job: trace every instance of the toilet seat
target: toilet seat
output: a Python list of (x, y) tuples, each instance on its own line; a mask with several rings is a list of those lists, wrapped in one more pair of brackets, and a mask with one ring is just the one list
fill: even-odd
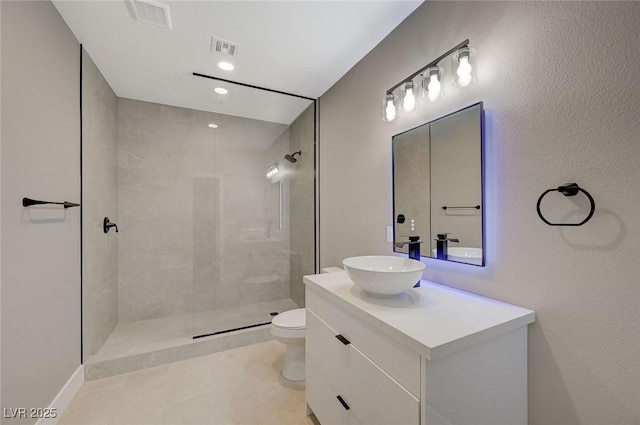
[(272, 323), (275, 326), (286, 329), (304, 329), (306, 325), (306, 308), (298, 308), (281, 313), (277, 315), (273, 318)]
[(271, 326), (271, 334), (277, 337), (289, 339), (304, 338), (306, 325), (306, 308), (300, 308), (281, 313), (273, 318)]

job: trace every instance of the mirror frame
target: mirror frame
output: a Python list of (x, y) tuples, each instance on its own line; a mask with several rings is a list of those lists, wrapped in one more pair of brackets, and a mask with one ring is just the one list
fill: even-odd
[[(392, 248), (394, 252), (403, 253), (400, 251), (396, 251), (397, 234), (396, 233), (396, 210), (395, 169), (396, 165), (395, 156), (395, 143), (394, 138), (421, 127), (432, 124), (438, 121), (453, 115), (478, 106), (480, 107), (480, 184), (480, 198), (481, 206), (480, 210), (481, 222), (481, 240), (482, 258), (480, 264), (454, 260), (445, 260), (439, 259), (430, 255), (420, 255), (421, 258), (429, 258), (435, 260), (445, 261), (479, 267), (486, 267), (486, 224), (485, 211), (486, 207), (485, 186), (485, 130), (484, 103), (480, 101), (450, 113), (421, 124), (399, 133), (392, 136), (392, 216), (393, 242)], [(429, 175), (431, 175), (431, 155), (429, 155)], [(429, 221), (431, 224), (431, 211), (429, 211)], [(432, 148), (429, 144), (429, 152)], [(429, 254), (431, 254), (431, 248), (429, 248)], [(429, 184), (431, 186), (431, 178)]]

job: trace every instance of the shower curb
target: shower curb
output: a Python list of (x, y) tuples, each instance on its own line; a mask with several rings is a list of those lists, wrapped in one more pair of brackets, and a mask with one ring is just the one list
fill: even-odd
[(266, 341), (273, 339), (270, 330), (270, 324), (254, 328), (241, 330), (225, 334), (192, 340), (186, 344), (161, 349), (108, 360), (94, 362), (86, 361), (84, 371), (85, 381), (100, 379), (131, 372), (163, 365), (174, 362), (215, 353), (244, 346)]

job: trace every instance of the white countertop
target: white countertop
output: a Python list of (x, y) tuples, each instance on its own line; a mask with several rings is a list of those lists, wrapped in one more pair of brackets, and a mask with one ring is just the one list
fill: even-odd
[(324, 274), (304, 276), (304, 282), (309, 289), (340, 305), (353, 314), (416, 351), (429, 360), (434, 360), (454, 352), (488, 340), (497, 336), (527, 325), (535, 321), (534, 311), (423, 280), (420, 288), (414, 288), (402, 294), (394, 296), (380, 296), (368, 293), (355, 286), (344, 271)]

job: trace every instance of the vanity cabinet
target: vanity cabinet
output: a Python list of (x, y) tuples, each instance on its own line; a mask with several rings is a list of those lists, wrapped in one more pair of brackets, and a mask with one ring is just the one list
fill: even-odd
[[(306, 319), (307, 362), (307, 386), (312, 390), (310, 398), (314, 399), (313, 387), (317, 381), (324, 390), (317, 399), (321, 399), (324, 407), (328, 400), (338, 412), (349, 412), (350, 422), (334, 422), (337, 423), (360, 423), (364, 425), (410, 424), (418, 424), (419, 416), (419, 386), (420, 360), (417, 354), (409, 352), (403, 347), (396, 346), (355, 321), (344, 321), (340, 310), (329, 308), (333, 306), (311, 293), (311, 298), (306, 300), (309, 306)], [(413, 393), (406, 387), (400, 383), (399, 375), (417, 382)], [(393, 372), (373, 360), (375, 357), (388, 360)], [(401, 359), (409, 360), (406, 364)], [(395, 353), (397, 358), (393, 360)]]
[(322, 425), (454, 425), (517, 425), (527, 423), (526, 366), (527, 325), (535, 319), (532, 311), (423, 281), (421, 287), (395, 297), (373, 296), (356, 288), (344, 272), (305, 276), (306, 292), (306, 389), (307, 403)]

